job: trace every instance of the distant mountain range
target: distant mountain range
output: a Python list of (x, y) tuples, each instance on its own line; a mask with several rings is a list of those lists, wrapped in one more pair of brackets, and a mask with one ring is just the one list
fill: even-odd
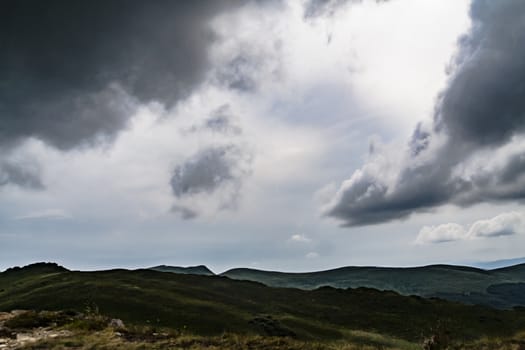
[(494, 269), (506, 267), (525, 263), (525, 257), (519, 257), (521, 258), (505, 259), (486, 262), (480, 262), (472, 264), (472, 266), (473, 266), (484, 269)]
[[(525, 306), (525, 263), (502, 268), (487, 270), (471, 267), (447, 265), (433, 265), (421, 267), (405, 268), (370, 267), (345, 267), (324, 271), (301, 273), (291, 273), (243, 268), (231, 269), (219, 275), (232, 279), (259, 282), (271, 287), (293, 288), (312, 290), (326, 286), (342, 289), (365, 287), (388, 291), (394, 291), (403, 295), (414, 295), (429, 298), (435, 297), (470, 304), (480, 304), (502, 309), (506, 309), (518, 306)], [(190, 274), (209, 275), (213, 274), (206, 266), (188, 267), (189, 268), (162, 266), (151, 268), (158, 271)]]
[[(340, 289), (371, 288), (383, 291), (392, 291), (407, 296), (413, 295), (428, 298), (437, 298), (469, 304), (479, 304), (501, 309), (508, 309), (518, 306), (525, 307), (525, 263), (501, 268), (487, 270), (471, 267), (447, 265), (433, 265), (421, 267), (400, 268), (382, 267), (345, 267), (324, 271), (300, 273), (292, 273), (241, 268), (232, 269), (217, 275), (235, 280), (243, 280), (261, 283), (270, 287), (293, 288), (305, 290), (313, 290), (323, 287), (331, 287)], [(210, 269), (203, 265), (187, 267), (160, 265), (148, 269), (153, 271), (189, 275), (216, 276)], [(5, 271), (4, 276), (15, 274), (20, 277), (27, 273), (32, 274), (34, 269), (38, 269), (39, 273), (67, 272), (68, 270), (55, 264), (35, 264), (25, 268), (12, 268)]]
[(174, 266), (161, 265), (149, 268), (151, 270), (163, 272), (169, 272), (182, 274), (186, 274), (201, 275), (210, 276), (215, 275), (210, 269), (203, 265), (184, 267)]

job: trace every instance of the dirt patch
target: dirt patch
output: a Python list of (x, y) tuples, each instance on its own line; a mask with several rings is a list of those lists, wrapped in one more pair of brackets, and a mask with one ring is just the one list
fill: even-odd
[(14, 318), (29, 312), (30, 311), (16, 310), (8, 313), (4, 312), (0, 313), (0, 350), (14, 350), (29, 344), (37, 342), (41, 340), (51, 339), (59, 337), (71, 336), (72, 332), (65, 330), (55, 330), (51, 328), (45, 328), (41, 327), (29, 330), (20, 331), (11, 329), (5, 326), (6, 323)]

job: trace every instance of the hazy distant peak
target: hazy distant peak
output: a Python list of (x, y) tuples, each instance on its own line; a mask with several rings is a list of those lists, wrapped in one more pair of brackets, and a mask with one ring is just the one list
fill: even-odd
[(160, 265), (154, 267), (148, 268), (151, 270), (163, 272), (167, 272), (183, 274), (206, 275), (210, 276), (215, 275), (207, 266), (203, 265), (183, 267), (178, 266)]

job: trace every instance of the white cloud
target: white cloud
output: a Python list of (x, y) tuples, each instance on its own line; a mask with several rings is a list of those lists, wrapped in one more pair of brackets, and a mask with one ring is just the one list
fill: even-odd
[(434, 226), (424, 226), (420, 231), (415, 242), (417, 244), (425, 244), (449, 242), (454, 241), (467, 240), (505, 236), (520, 234), (525, 232), (525, 214), (518, 212), (509, 212), (500, 214), (490, 219), (476, 221), (472, 224), (467, 226), (454, 223), (450, 223)]
[(36, 211), (21, 215), (15, 217), (15, 220), (57, 220), (70, 219), (71, 217), (67, 212), (61, 209), (45, 209), (47, 210)]
[(435, 226), (425, 226), (421, 229), (415, 243), (421, 244), (430, 243), (440, 243), (461, 240), (467, 238), (467, 232), (463, 226), (455, 223), (448, 223)]
[(516, 234), (525, 232), (525, 214), (517, 212), (510, 212), (501, 214), (491, 219), (485, 220), (480, 220), (472, 224), (467, 234), (468, 238), (488, 238)]
[(295, 234), (291, 236), (289, 240), (290, 242), (305, 243), (310, 243), (312, 240), (303, 234)]

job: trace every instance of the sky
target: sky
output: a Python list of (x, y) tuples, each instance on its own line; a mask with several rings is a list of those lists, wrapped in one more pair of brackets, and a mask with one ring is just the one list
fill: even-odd
[(183, 266), (205, 264), (217, 273), (238, 266), (280, 271), (311, 271), (349, 265), (410, 266), (438, 263), (465, 264), (525, 257), (525, 44), (525, 2), (518, 0), (260, 0), (168, 1), (113, 0), (100, 2), (5, 0), (0, 15), (0, 268), (51, 260), (73, 269), (138, 268), (162, 264)]

